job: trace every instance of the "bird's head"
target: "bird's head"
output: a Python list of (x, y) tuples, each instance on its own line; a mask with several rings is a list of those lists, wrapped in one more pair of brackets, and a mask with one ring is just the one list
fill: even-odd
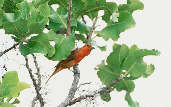
[(91, 44), (90, 44), (85, 45), (90, 49), (92, 50), (95, 49), (94, 46), (93, 48)]

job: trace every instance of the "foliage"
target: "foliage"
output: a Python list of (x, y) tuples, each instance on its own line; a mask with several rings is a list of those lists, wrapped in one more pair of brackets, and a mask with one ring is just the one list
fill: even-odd
[[(17, 97), (18, 97), (21, 92), (22, 91), (27, 88), (31, 88), (30, 87), (28, 84), (24, 82), (20, 82), (18, 78), (18, 75), (16, 71), (11, 71), (9, 72), (8, 72), (4, 75), (2, 79), (2, 83), (0, 82), (1, 83), (0, 86), (0, 106), (3, 107), (13, 107), (15, 106), (12, 104), (16, 104), (20, 102), (19, 101)], [(10, 102), (11, 99), (16, 99), (12, 102)], [(6, 101), (4, 100), (7, 99)]]
[[(97, 13), (101, 10), (104, 11), (104, 15), (100, 17), (107, 25), (103, 29), (99, 31), (95, 31), (95, 36), (103, 38), (106, 41), (110, 39), (116, 42), (119, 38), (121, 33), (133, 27), (136, 23), (133, 17), (133, 12), (137, 10), (142, 10), (144, 7), (143, 3), (139, 0), (127, 0), (127, 3), (118, 5), (117, 3), (113, 2), (106, 2), (106, 0), (73, 0), (72, 4), (71, 27), (71, 35), (66, 36), (67, 22), (68, 0), (32, 0), (32, 2), (28, 2), (25, 0), (0, 0), (0, 29), (4, 29), (6, 34), (11, 34), (13, 39), (17, 42), (24, 41), (24, 42), (20, 44), (19, 49), (22, 55), (24, 56), (35, 53), (40, 53), (50, 60), (57, 61), (67, 58), (70, 53), (75, 47), (75, 42), (81, 42), (86, 43), (91, 27), (85, 23), (84, 24), (83, 17), (87, 15), (92, 22), (95, 17), (99, 17)], [(112, 90), (116, 89), (118, 91), (126, 90), (125, 100), (127, 101), (130, 107), (137, 107), (140, 105), (131, 98), (130, 93), (134, 90), (135, 86), (134, 81), (135, 80), (141, 77), (148, 77), (154, 72), (155, 68), (153, 64), (147, 65), (143, 60), (143, 56), (154, 55), (158, 55), (159, 51), (153, 50), (140, 49), (135, 45), (129, 47), (125, 45), (114, 44), (113, 51), (108, 57), (106, 61), (102, 61), (102, 63), (96, 67), (97, 72), (98, 70), (97, 74), (103, 84), (106, 85), (110, 84), (112, 81), (124, 75), (124, 79), (111, 88)], [(10, 72), (5, 75), (0, 88), (0, 95), (2, 98), (6, 98), (10, 99), (19, 95), (20, 91), (28, 87), (28, 85), (24, 83), (18, 81), (18, 78), (16, 72)], [(106, 92), (101, 93), (101, 98), (107, 102), (111, 100), (110, 93)], [(101, 51), (106, 51), (108, 47), (104, 46), (100, 46), (96, 45)], [(0, 106), (13, 106), (8, 102), (3, 102)], [(52, 6), (54, 4), (59, 4), (57, 10), (53, 9)], [(47, 34), (43, 31), (48, 28), (49, 32)], [(14, 77), (11, 79), (7, 79), (8, 75)], [(97, 41), (91, 40), (95, 43)], [(18, 101), (16, 98), (16, 102)]]
[[(134, 90), (135, 86), (134, 81), (135, 80), (141, 77), (145, 77), (145, 78), (149, 76), (153, 73), (154, 69), (154, 65), (150, 64), (151, 65), (147, 65), (143, 60), (144, 55), (145, 56), (152, 55), (159, 55), (159, 53), (157, 50), (151, 49), (153, 50), (140, 49), (135, 45), (131, 46), (130, 48), (127, 46), (123, 44), (124, 45), (115, 44), (113, 47), (113, 51), (107, 58), (106, 62), (104, 61), (99, 65), (98, 66), (96, 69), (98, 71), (97, 74), (103, 84), (106, 85), (110, 84), (111, 82), (120, 77), (124, 77), (121, 81), (112, 87), (112, 90), (117, 89), (115, 90), (120, 91), (125, 90), (127, 94), (126, 94), (125, 98), (128, 103), (130, 106), (131, 107), (138, 107), (138, 104), (133, 102), (132, 97), (131, 99), (130, 93)], [(108, 93), (109, 94), (105, 94), (107, 99), (110, 98), (110, 94)], [(104, 98), (104, 94), (102, 97), (102, 98), (105, 102), (107, 100), (105, 99)], [(137, 106), (132, 106), (135, 105)], [(109, 100), (111, 99), (108, 99)]]

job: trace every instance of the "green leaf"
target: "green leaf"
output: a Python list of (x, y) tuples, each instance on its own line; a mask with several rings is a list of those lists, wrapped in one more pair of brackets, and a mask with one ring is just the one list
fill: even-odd
[(102, 62), (100, 65), (99, 64), (97, 70), (98, 70), (97, 74), (100, 79), (101, 80), (103, 84), (107, 85), (111, 83), (113, 80), (117, 79), (120, 75), (120, 73), (118, 72), (113, 72), (109, 66), (104, 64), (106, 63), (103, 61)]
[(144, 8), (144, 4), (139, 0), (127, 0), (127, 4), (122, 4), (118, 7), (119, 9), (119, 11), (127, 11), (132, 12), (136, 10), (143, 10)]
[(49, 41), (48, 38), (48, 34), (43, 33), (39, 35), (31, 38), (28, 42), (27, 44), (21, 44), (19, 47), (21, 54), (25, 56), (29, 54), (36, 53), (42, 53), (49, 57), (52, 57), (54, 55), (55, 51), (54, 47), (51, 46)]
[(39, 6), (48, 2), (50, 0), (32, 0), (32, 4), (33, 3), (35, 7), (39, 7)]
[(50, 29), (54, 30), (52, 31), (57, 31), (62, 28), (65, 28), (66, 30), (67, 26), (67, 17), (68, 16), (64, 15), (59, 14), (56, 10), (55, 12), (53, 8), (50, 8), (50, 14), (49, 21), (49, 25)]
[(30, 88), (30, 85), (24, 82), (19, 82), (17, 85), (17, 86), (19, 90), (20, 91), (21, 91), (25, 89)]
[(108, 21), (110, 18), (110, 17), (114, 11), (115, 12), (117, 9), (117, 4), (113, 2), (107, 2), (104, 0), (85, 0), (81, 1), (79, 0), (75, 0), (73, 3), (73, 4), (75, 8), (73, 10), (74, 16), (77, 17), (85, 15), (88, 15), (91, 19), (95, 18), (98, 14), (99, 9), (100, 10), (104, 10), (104, 14), (103, 19), (103, 21), (104, 19), (107, 23)]
[(5, 33), (8, 34), (12, 34), (19, 38), (23, 38), (29, 35), (28, 30), (28, 25), (26, 20), (24, 20), (24, 19), (13, 22), (10, 22), (10, 20), (13, 20), (11, 21), (15, 20), (16, 20), (16, 19), (10, 16), (11, 17), (4, 17), (5, 19), (9, 21), (9, 22), (5, 21), (4, 23), (3, 21), (3, 28), (5, 29)]
[(89, 33), (91, 28), (85, 24), (80, 22), (81, 21), (77, 21), (77, 24), (76, 31), (78, 31), (82, 34), (83, 33), (88, 34)]
[[(130, 74), (130, 76), (135, 78), (138, 77), (142, 76), (147, 73), (144, 72), (148, 72), (148, 70), (150, 70), (151, 73), (152, 72), (154, 71), (154, 68), (151, 68), (152, 67), (151, 65), (150, 69), (149, 68), (149, 64), (148, 66), (143, 60), (144, 55), (145, 56), (152, 55), (159, 55), (159, 51), (153, 49), (151, 50), (144, 49), (140, 49), (135, 45), (134, 45), (129, 49), (129, 53), (128, 55), (125, 59), (122, 66), (122, 69), (127, 71), (128, 74)], [(150, 75), (152, 73), (148, 74)]]
[[(44, 30), (46, 23), (47, 25), (48, 20), (48, 16), (42, 16), (44, 15), (48, 14), (47, 15), (49, 14), (44, 12), (46, 11), (41, 10), (40, 10), (36, 8), (32, 5), (31, 6), (32, 11), (31, 9), (31, 15), (29, 19), (28, 18), (28, 22), (29, 32), (32, 34), (38, 34), (42, 33), (42, 31)], [(45, 10), (47, 11), (49, 10)]]
[(134, 82), (131, 80), (122, 80), (113, 87), (115, 87), (117, 91), (121, 91), (124, 90), (128, 92), (132, 92), (134, 90), (135, 86)]
[(111, 100), (110, 93), (109, 93), (105, 91), (101, 93), (100, 92), (101, 99), (104, 101), (109, 102)]
[(58, 35), (56, 40), (55, 43), (56, 41), (55, 48), (55, 52), (54, 56), (53, 56), (48, 59), (55, 60), (62, 60), (68, 57), (73, 48), (74, 48), (75, 44), (75, 40), (74, 36), (71, 35), (66, 37), (64, 35), (62, 36)]
[(18, 75), (16, 71), (10, 71), (12, 72), (8, 72), (3, 76), (2, 83), (0, 86), (0, 97), (4, 98), (8, 97), (6, 98), (10, 99), (14, 97), (17, 97), (21, 91), (27, 88), (29, 88), (31, 87), (27, 84), (23, 82), (19, 82)]
[(130, 95), (130, 93), (126, 93), (125, 100), (127, 101), (129, 106), (132, 107), (140, 107), (138, 102), (134, 101), (133, 100)]
[(104, 40), (109, 40), (109, 38), (110, 38), (116, 41), (117, 40), (118, 40), (120, 33), (125, 31), (125, 30), (130, 28), (134, 26), (135, 24), (135, 22), (131, 14), (127, 12), (120, 12), (119, 15), (118, 19), (119, 21), (117, 23), (111, 22), (101, 31), (98, 32), (98, 36), (103, 37)]
[(17, 4), (16, 6), (18, 9), (16, 13), (14, 13), (18, 15), (16, 16), (18, 16), (22, 19), (28, 19), (29, 17), (30, 12), (29, 14), (30, 10), (30, 8), (29, 4), (25, 1), (22, 2)]
[(143, 77), (146, 78), (152, 74), (154, 72), (155, 68), (153, 64), (149, 64), (151, 65), (147, 65), (147, 67), (144, 73), (143, 72)]
[(16, 3), (12, 0), (4, 0), (3, 8), (2, 9), (7, 13), (13, 13), (17, 10)]
[[(66, 29), (67, 27), (67, 12), (66, 14), (60, 13), (61, 12), (57, 9), (59, 11), (56, 11), (52, 8), (50, 8), (50, 12), (49, 23), (49, 28), (56, 32), (56, 31), (60, 31), (62, 29)], [(71, 28), (74, 27), (76, 27), (77, 26), (77, 22), (75, 18), (72, 17), (71, 20)]]
[[(38, 8), (40, 12), (40, 15), (45, 17), (49, 17), (50, 13), (50, 9), (48, 4), (48, 0), (47, 2), (41, 4), (41, 6), (40, 4)], [(44, 0), (44, 1), (45, 1), (46, 0)]]
[(84, 35), (80, 34), (75, 34), (75, 36), (77, 40), (81, 40), (83, 43), (87, 43), (87, 39)]
[(8, 86), (12, 86), (15, 85), (13, 86), (17, 85), (18, 81), (19, 83), (18, 75), (16, 71), (10, 71), (12, 72), (8, 72), (3, 76), (4, 78), (2, 80), (2, 86), (6, 87)]
[(102, 51), (106, 51), (106, 46), (98, 46), (98, 48)]
[(4, 0), (0, 0), (0, 10), (3, 6)]
[(116, 72), (120, 73), (121, 71), (121, 66), (124, 60), (127, 56), (128, 52), (128, 47), (125, 45), (123, 45), (115, 44), (113, 48), (113, 52), (109, 55), (106, 62), (109, 64), (107, 65), (111, 67), (110, 68), (114, 71), (112, 72)]
[(0, 107), (16, 107), (14, 105), (7, 102), (6, 103), (2, 103), (2, 105), (0, 102)]

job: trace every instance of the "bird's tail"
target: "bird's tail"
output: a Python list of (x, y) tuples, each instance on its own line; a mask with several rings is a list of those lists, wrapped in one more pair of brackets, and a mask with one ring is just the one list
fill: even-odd
[(48, 82), (51, 78), (51, 77), (63, 69), (64, 68), (60, 67), (56, 69), (48, 79), (45, 84), (49, 83)]

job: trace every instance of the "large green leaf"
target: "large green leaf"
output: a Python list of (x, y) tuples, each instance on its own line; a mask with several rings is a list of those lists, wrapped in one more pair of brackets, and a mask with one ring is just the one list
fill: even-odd
[(119, 15), (118, 22), (114, 23), (115, 22), (111, 22), (103, 29), (101, 30), (103, 31), (98, 32), (98, 36), (100, 36), (104, 38), (104, 40), (106, 40), (110, 39), (110, 38), (114, 40), (118, 40), (120, 33), (125, 31), (125, 30), (134, 26), (135, 24), (135, 22), (131, 14), (127, 12), (120, 12)]
[[(61, 13), (61, 10), (60, 12), (58, 8), (58, 11), (56, 11), (52, 8), (50, 8), (50, 12), (49, 23), (49, 28), (53, 30), (54, 31), (60, 31), (61, 29), (65, 29), (66, 31), (67, 25), (67, 13), (65, 14)], [(71, 27), (76, 27), (77, 25), (77, 23), (76, 18), (75, 20), (72, 16), (71, 21)]]
[(7, 72), (3, 77), (2, 82), (2, 86), (6, 86), (4, 87), (9, 86), (15, 85), (13, 86), (17, 85), (17, 84), (19, 81), (18, 77), (17, 72), (13, 71), (9, 72)]
[[(50, 11), (49, 7), (45, 1), (45, 4), (38, 5), (40, 6), (37, 8), (33, 6), (35, 5), (30, 5), (31, 9), (31, 14), (28, 20), (29, 33), (30, 32), (32, 34), (38, 34), (42, 33), (43, 29), (44, 30), (46, 23), (47, 25), (49, 15), (49, 11)], [(45, 10), (42, 9), (44, 8)]]
[(31, 38), (28, 42), (27, 44), (21, 44), (19, 48), (21, 53), (22, 53), (22, 55), (26, 56), (26, 55), (34, 53), (42, 53), (47, 56), (50, 57), (52, 57), (54, 55), (55, 51), (54, 47), (50, 45), (49, 39), (48, 38), (48, 34), (43, 33), (39, 35)]
[(8, 99), (15, 97), (17, 97), (21, 91), (27, 88), (29, 88), (31, 87), (27, 84), (23, 82), (19, 82), (18, 75), (16, 71), (10, 71), (12, 72), (8, 72), (3, 76), (2, 83), (0, 86), (0, 97), (3, 98), (10, 98)]
[[(143, 9), (144, 7), (143, 3), (138, 0), (128, 0), (127, 3), (128, 4), (123, 4), (119, 5), (117, 13), (119, 14), (118, 21), (115, 22), (109, 19), (111, 18), (109, 17), (105, 20), (109, 20), (105, 22), (107, 22), (107, 26), (101, 31), (98, 32), (98, 36), (103, 37), (105, 41), (106, 40), (110, 39), (110, 38), (116, 41), (117, 40), (118, 40), (120, 33), (121, 33), (130, 28), (134, 26), (135, 26), (135, 22), (132, 16), (132, 13), (137, 10)], [(104, 14), (103, 19), (105, 19), (106, 15), (105, 16)], [(115, 12), (114, 10), (113, 14)], [(110, 16), (112, 15), (107, 15)]]
[(66, 30), (67, 26), (67, 16), (66, 15), (62, 15), (60, 14), (52, 8), (50, 8), (50, 14), (49, 21), (49, 25), (50, 29), (54, 30), (52, 31), (57, 31), (61, 29), (61, 28), (65, 28)]
[[(22, 20), (18, 20), (14, 17), (16, 16), (12, 14), (10, 15), (7, 16), (7, 14), (4, 18), (4, 20), (8, 20), (9, 21), (4, 21), (3, 23), (3, 27), (5, 31), (6, 34), (12, 34), (19, 38), (21, 38), (25, 37), (29, 35), (28, 31), (28, 27), (27, 20), (21, 19)], [(11, 22), (12, 19), (14, 22)], [(16, 20), (18, 21), (15, 21)]]
[(99, 66), (98, 64), (98, 69), (96, 70), (98, 70), (97, 74), (100, 79), (101, 80), (103, 84), (107, 85), (111, 83), (112, 81), (116, 79), (120, 76), (120, 72), (115, 71), (117, 72), (113, 72), (109, 66), (104, 64), (106, 63), (103, 61), (102, 62)]
[(48, 59), (55, 60), (62, 60), (68, 57), (68, 56), (74, 47), (75, 45), (75, 37), (73, 36), (69, 36), (65, 37), (64, 35), (62, 36), (63, 35), (58, 35), (56, 38), (55, 43), (56, 41), (55, 48), (55, 52), (54, 56), (53, 56)]
[(140, 107), (138, 102), (134, 101), (133, 100), (131, 96), (130, 97), (130, 93), (126, 93), (125, 100), (129, 103), (127, 104), (131, 107)]
[(29, 18), (30, 10), (30, 5), (25, 1), (22, 2), (17, 4), (16, 6), (18, 9), (16, 13), (14, 13), (18, 15), (16, 16), (18, 16), (22, 19), (28, 19)]

